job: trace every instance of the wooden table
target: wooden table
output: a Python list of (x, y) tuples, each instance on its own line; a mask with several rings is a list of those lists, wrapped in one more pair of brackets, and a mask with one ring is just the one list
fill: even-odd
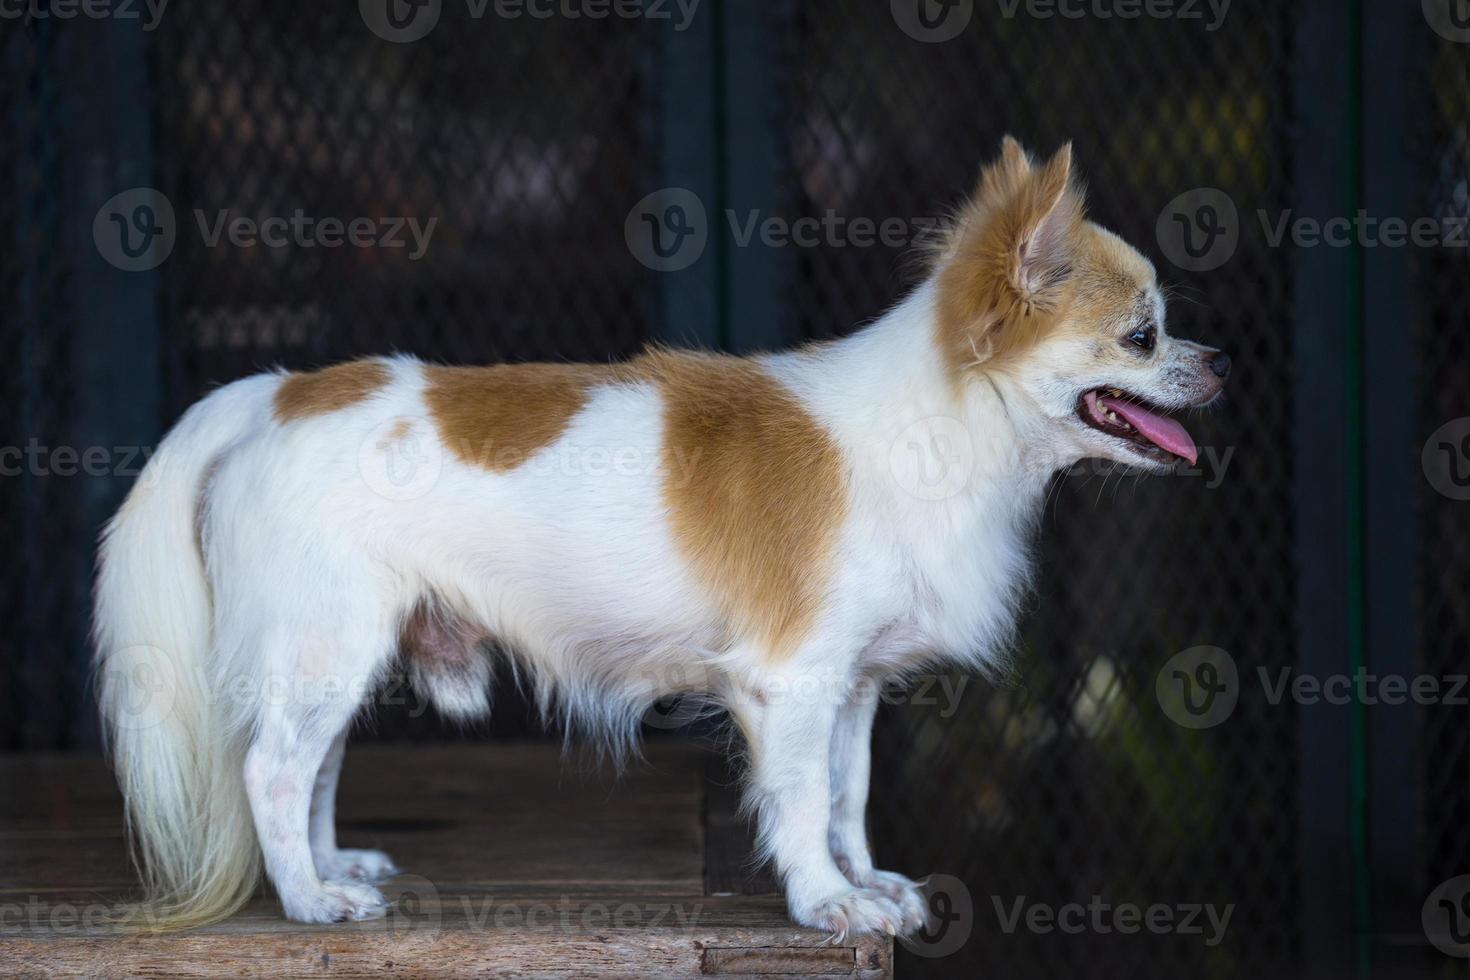
[(475, 976), (547, 978), (833, 976), (870, 978), (891, 977), (892, 940), (864, 937), (831, 947), (822, 934), (792, 926), (768, 880), (748, 872), (748, 829), (731, 814), (734, 794), (712, 754), (685, 741), (662, 739), (649, 742), (645, 761), (617, 778), (545, 742), (353, 747), (348, 752), (338, 808), (341, 845), (383, 848), (408, 872), (383, 888), (397, 904), (384, 919), (317, 927), (286, 922), (272, 896), (261, 896), (234, 918), (203, 930), (159, 937), (122, 937), (109, 933), (100, 918), (134, 887), (122, 833), (121, 800), (100, 758), (64, 755), (0, 756), (0, 976)]

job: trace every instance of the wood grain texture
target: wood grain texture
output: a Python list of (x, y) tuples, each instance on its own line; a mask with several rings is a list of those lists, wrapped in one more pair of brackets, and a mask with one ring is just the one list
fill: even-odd
[(232, 919), (192, 933), (140, 938), (115, 936), (101, 923), (104, 914), (133, 888), (121, 827), (121, 801), (103, 762), (95, 757), (52, 755), (0, 758), (0, 975), (254, 977), (478, 976), (551, 978), (743, 976), (891, 977), (892, 941), (867, 937), (828, 947), (823, 935), (791, 925), (778, 894), (708, 896), (706, 816), (729, 829), (728, 794), (707, 793), (708, 753), (689, 743), (666, 738), (648, 744), (647, 762), (616, 778), (561, 755), (557, 745), (544, 742), (354, 748), (348, 752), (339, 807), (342, 845), (386, 848), (408, 872), (383, 887), (394, 906), (385, 917), (367, 922), (315, 927), (284, 921), (273, 897), (263, 894)]

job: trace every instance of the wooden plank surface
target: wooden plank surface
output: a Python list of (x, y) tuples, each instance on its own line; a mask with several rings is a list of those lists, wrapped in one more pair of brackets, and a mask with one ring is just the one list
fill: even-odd
[(286, 922), (273, 897), (262, 895), (231, 920), (189, 933), (157, 937), (121, 937), (110, 932), (103, 919), (134, 887), (121, 828), (121, 802), (105, 765), (95, 757), (55, 755), (0, 757), (0, 975), (149, 976), (495, 976), (500, 977), (891, 976), (891, 940), (866, 938), (834, 947), (820, 934), (790, 925), (777, 894), (708, 895), (705, 882), (730, 880), (730, 870), (710, 868), (710, 860), (743, 862), (730, 844), (707, 841), (706, 819), (736, 840), (743, 831), (727, 810), (731, 794), (707, 791), (708, 752), (689, 743), (663, 738), (647, 745), (646, 760), (618, 777), (563, 754), (550, 742), (354, 747), (348, 751), (338, 810), (342, 846), (379, 847), (391, 853), (407, 873), (383, 887), (394, 906), (382, 919), (316, 927)]

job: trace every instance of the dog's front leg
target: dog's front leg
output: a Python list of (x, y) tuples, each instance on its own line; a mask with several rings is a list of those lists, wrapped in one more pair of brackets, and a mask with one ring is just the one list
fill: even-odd
[(878, 889), (856, 886), (841, 873), (828, 848), (828, 827), (832, 801), (828, 761), (838, 706), (824, 695), (811, 696), (811, 688), (793, 685), (782, 694), (757, 694), (735, 711), (750, 748), (749, 803), (757, 814), (759, 843), (763, 856), (772, 859), (783, 882), (791, 916), (796, 922), (832, 933), (839, 941), (851, 932), (896, 933), (904, 924), (904, 913), (894, 901)]
[(915, 931), (926, 923), (927, 906), (917, 883), (902, 875), (875, 869), (868, 841), (865, 818), (870, 782), (871, 733), (879, 701), (876, 690), (865, 684), (837, 710), (831, 744), (830, 775), (833, 794), (829, 841), (834, 860), (852, 884), (879, 889), (895, 901), (904, 913), (904, 931)]

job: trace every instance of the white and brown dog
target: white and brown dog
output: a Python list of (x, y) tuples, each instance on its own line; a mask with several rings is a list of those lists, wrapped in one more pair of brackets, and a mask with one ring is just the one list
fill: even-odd
[[(748, 794), (764, 854), (777, 865), (795, 921), (834, 933), (914, 930), (926, 913), (914, 881), (873, 867), (864, 825), (874, 684), (940, 662), (982, 668), (1004, 655), (1028, 577), (1028, 546), (1052, 474), (1088, 456), (1159, 472), (1197, 453), (1188, 433), (1164, 413), (1207, 404), (1220, 393), (1230, 362), (1222, 353), (1165, 334), (1163, 300), (1150, 263), (1116, 236), (1086, 221), (1068, 147), (1039, 167), (1009, 138), (940, 246), (927, 280), (879, 320), (843, 340), (748, 359), (659, 349), (625, 364), (440, 367), (404, 357), (357, 360), (312, 373), (256, 375), (221, 388), (193, 407), (169, 434), (104, 536), (96, 595), (96, 634), (104, 715), (136, 842), (152, 928), (188, 927), (230, 915), (257, 887), (262, 865), (291, 919), (321, 923), (376, 915), (383, 899), (371, 883), (397, 871), (385, 854), (337, 848), (332, 806), (347, 730), (398, 658), (441, 711), (463, 719), (489, 711), (489, 637), (534, 681), (542, 707), (614, 746), (629, 741), (650, 701), (695, 687), (730, 713), (749, 748)], [(937, 482), (924, 453), (938, 445), (946, 468)]]

